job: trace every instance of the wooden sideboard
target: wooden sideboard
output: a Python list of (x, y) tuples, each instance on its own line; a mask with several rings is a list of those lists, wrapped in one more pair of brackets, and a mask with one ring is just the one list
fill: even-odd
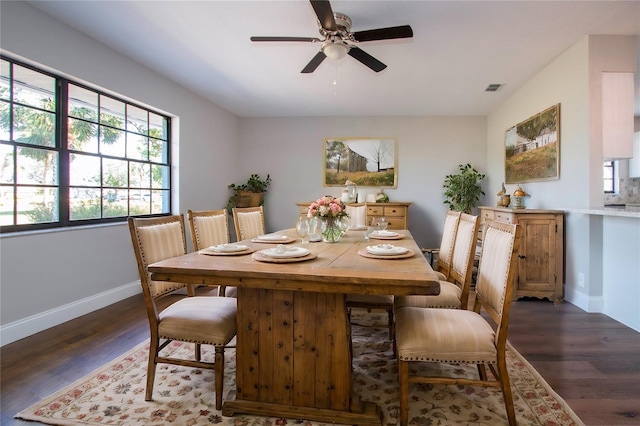
[[(564, 260), (564, 212), (557, 210), (525, 209), (516, 209), (479, 206), (482, 223), (494, 220), (521, 225), (521, 239), (518, 254), (518, 271), (515, 285), (514, 298), (528, 297), (547, 298), (557, 304), (563, 302)], [(482, 238), (482, 232), (478, 238)]]
[[(373, 218), (384, 216), (387, 218), (388, 224), (388, 229), (395, 230), (408, 229), (408, 209), (412, 202), (389, 202), (387, 203), (350, 203), (346, 205), (355, 207), (360, 206), (365, 206), (366, 210), (366, 223), (369, 224)], [(312, 202), (300, 202), (296, 204), (300, 210), (300, 214), (306, 214), (309, 206)]]

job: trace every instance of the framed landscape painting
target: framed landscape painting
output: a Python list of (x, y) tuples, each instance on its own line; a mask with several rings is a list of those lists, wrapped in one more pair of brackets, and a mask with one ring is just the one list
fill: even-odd
[(505, 183), (519, 183), (535, 181), (553, 180), (559, 178), (560, 130), (560, 103), (549, 108), (508, 129), (505, 138)]
[(325, 139), (324, 143), (323, 170), (323, 186), (344, 186), (347, 180), (354, 182), (357, 186), (368, 187), (376, 187), (397, 188), (397, 144), (394, 138), (377, 138), (367, 137), (359, 138), (351, 137), (349, 138), (337, 138)]

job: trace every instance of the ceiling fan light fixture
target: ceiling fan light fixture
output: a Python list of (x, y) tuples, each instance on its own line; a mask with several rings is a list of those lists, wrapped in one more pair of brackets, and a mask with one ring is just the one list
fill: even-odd
[(343, 42), (326, 41), (322, 48), (322, 52), (330, 59), (339, 60), (346, 56), (349, 50), (349, 48), (347, 44)]

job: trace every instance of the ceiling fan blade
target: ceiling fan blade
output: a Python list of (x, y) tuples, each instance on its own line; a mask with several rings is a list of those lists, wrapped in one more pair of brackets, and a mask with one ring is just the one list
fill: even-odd
[(356, 41), (361, 42), (380, 40), (404, 38), (409, 38), (413, 37), (413, 33), (412, 28), (408, 25), (384, 28), (354, 32), (353, 35)]
[(373, 57), (359, 48), (354, 46), (352, 46), (348, 53), (351, 56), (376, 72), (379, 72), (385, 69), (387, 66), (383, 63)]
[(318, 38), (304, 37), (297, 37), (275, 36), (252, 36), (249, 40), (256, 42), (278, 42), (282, 41), (287, 42), (318, 42), (322, 41)]
[(326, 55), (321, 51), (319, 51), (305, 67), (301, 72), (302, 73), (310, 73), (314, 72), (319, 65), (323, 62), (326, 57)]
[(322, 27), (323, 28), (330, 31), (337, 31), (337, 27), (331, 5), (328, 0), (309, 0), (313, 8)]

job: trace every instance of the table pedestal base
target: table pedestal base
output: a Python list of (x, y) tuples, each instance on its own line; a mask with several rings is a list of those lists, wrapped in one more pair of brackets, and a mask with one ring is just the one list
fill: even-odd
[[(312, 420), (329, 423), (356, 424), (363, 426), (380, 426), (382, 422), (381, 410), (376, 404), (361, 401), (352, 391), (351, 346), (351, 331), (346, 312), (346, 294), (340, 294), (238, 287), (236, 375), (236, 392), (224, 402), (222, 412), (226, 417), (238, 413)], [(301, 288), (305, 288), (306, 283), (300, 283)]]

